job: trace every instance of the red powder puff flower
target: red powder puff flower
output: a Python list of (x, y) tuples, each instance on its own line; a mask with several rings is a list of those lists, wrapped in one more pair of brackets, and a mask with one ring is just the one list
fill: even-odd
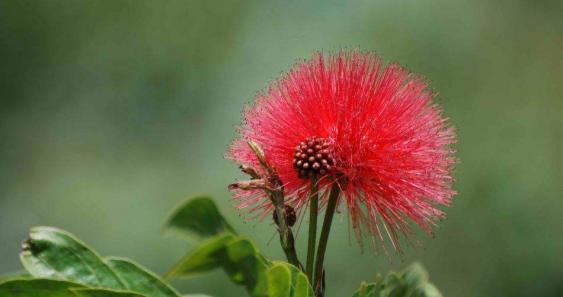
[[(383, 244), (386, 233), (394, 247), (398, 248), (398, 231), (406, 235), (412, 233), (405, 218), (409, 218), (430, 234), (432, 225), (445, 214), (434, 206), (449, 204), (454, 195), (451, 172), (456, 161), (451, 144), (455, 142), (455, 133), (441, 113), (441, 108), (432, 102), (433, 94), (428, 88), (426, 81), (396, 64), (384, 66), (377, 55), (355, 51), (343, 51), (327, 56), (319, 52), (309, 60), (296, 64), (289, 72), (272, 83), (265, 91), (258, 93), (255, 103), (245, 110), (239, 138), (233, 142), (227, 156), (239, 164), (262, 170), (257, 158), (247, 143), (250, 139), (261, 147), (268, 162), (277, 172), (283, 184), (287, 204), (297, 209), (307, 205), (310, 195), (311, 176), (318, 177), (321, 205), (326, 204), (328, 188), (336, 181), (341, 190), (340, 204), (346, 205), (353, 226), (360, 240), (362, 231), (375, 235)], [(264, 192), (256, 189), (245, 190), (237, 189), (234, 196), (240, 202), (239, 207), (268, 212), (273, 208)]]

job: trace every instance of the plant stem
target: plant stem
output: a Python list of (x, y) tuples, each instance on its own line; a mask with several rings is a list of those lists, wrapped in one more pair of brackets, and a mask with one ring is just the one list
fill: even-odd
[(303, 270), (302, 265), (298, 259), (297, 253), (295, 247), (295, 242), (293, 234), (285, 219), (285, 211), (283, 190), (276, 190), (270, 193), (270, 197), (275, 207), (275, 211), (278, 218), (278, 229), (280, 236), (280, 241), (288, 262), (292, 264), (302, 270)]
[(317, 253), (316, 260), (314, 278), (315, 276), (314, 286), (316, 294), (320, 292), (323, 275), (323, 264), (326, 250), (331, 227), (338, 200), (340, 193), (340, 189), (338, 183), (334, 182), (333, 186), (332, 186), (329, 198), (321, 232)]
[(310, 209), (309, 222), (308, 243), (306, 265), (306, 273), (308, 277), (311, 284), (313, 280), (313, 270), (315, 255), (315, 248), (317, 236), (317, 224), (318, 206), (318, 202), (319, 198), (318, 191), (317, 179), (315, 175), (311, 179), (311, 186)]
[(281, 244), (283, 250), (289, 263), (290, 263), (302, 270), (304, 270), (302, 265), (298, 259), (297, 253), (295, 247), (295, 240), (291, 229), (286, 222), (285, 207), (285, 201), (283, 185), (275, 169), (270, 165), (265, 156), (263, 151), (258, 144), (252, 141), (248, 141), (247, 143), (254, 153), (262, 166), (267, 172), (267, 179), (270, 183), (266, 191), (270, 200), (274, 206), (274, 210), (278, 219), (277, 225)]

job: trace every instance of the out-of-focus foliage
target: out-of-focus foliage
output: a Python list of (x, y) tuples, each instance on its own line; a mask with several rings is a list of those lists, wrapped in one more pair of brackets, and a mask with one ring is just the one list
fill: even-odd
[[(219, 199), (221, 211), (241, 234), (251, 234), (260, 250), (270, 258), (284, 258), (277, 243), (267, 243), (275, 235), (269, 219), (245, 224), (232, 208), (225, 186), (240, 176), (235, 166), (222, 159), (244, 104), (250, 102), (255, 93), (297, 60), (315, 51), (357, 46), (378, 52), (387, 61), (398, 61), (428, 78), (439, 95), (438, 100), (458, 130), (457, 196), (446, 220), (441, 223), (433, 239), (420, 235), (421, 248), (407, 249), (404, 256), (374, 256), (368, 248), (363, 255), (350, 239), (345, 215), (338, 215), (327, 254), (327, 284), (338, 284), (326, 289), (334, 296), (348, 296), (357, 289), (358, 279), (373, 279), (374, 271), (396, 270), (415, 259), (424, 262), (444, 296), (560, 296), (563, 241), (559, 226), (563, 226), (563, 158), (559, 155), (563, 146), (563, 59), (563, 2), (557, 1), (498, 0), (454, 1), (413, 1), (165, 1), (0, 1), (0, 274), (20, 269), (17, 259), (21, 240), (32, 225), (56, 225), (87, 239), (104, 254), (127, 255), (161, 273), (187, 250), (173, 238), (161, 240), (160, 225), (170, 209), (188, 195), (206, 192)], [(233, 285), (221, 271), (211, 275), (174, 283), (179, 287), (216, 296), (246, 296), (244, 289)], [(303, 252), (305, 234), (297, 234)]]
[(389, 272), (385, 278), (378, 275), (375, 282), (367, 284), (364, 282), (352, 297), (437, 297), (442, 297), (442, 295), (436, 287), (431, 283), (429, 281), (428, 273), (418, 262), (408, 267), (403, 271), (399, 272)]

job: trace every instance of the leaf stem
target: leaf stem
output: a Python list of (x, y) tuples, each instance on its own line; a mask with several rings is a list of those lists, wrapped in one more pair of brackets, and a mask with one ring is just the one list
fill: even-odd
[(313, 268), (314, 264), (316, 243), (317, 235), (317, 226), (318, 204), (319, 197), (318, 192), (317, 178), (314, 174), (311, 179), (311, 188), (310, 207), (309, 224), (308, 241), (306, 265), (306, 273), (308, 277), (311, 284), (313, 280)]
[(314, 279), (315, 277), (314, 285), (315, 291), (318, 296), (320, 294), (323, 276), (323, 264), (326, 250), (331, 227), (339, 196), (340, 196), (340, 189), (338, 183), (335, 181), (331, 189), (331, 190), (324, 219), (320, 237), (319, 242), (316, 259), (315, 268)]

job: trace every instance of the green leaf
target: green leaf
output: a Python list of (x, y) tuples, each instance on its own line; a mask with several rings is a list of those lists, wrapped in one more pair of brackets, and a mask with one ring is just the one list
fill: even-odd
[(252, 243), (247, 239), (228, 233), (210, 238), (203, 242), (179, 261), (170, 271), (165, 278), (169, 279), (186, 276), (190, 276), (218, 268), (223, 268), (232, 281), (240, 285), (244, 285), (251, 296), (267, 296), (267, 279), (266, 272), (269, 263), (256, 249)]
[(72, 296), (87, 297), (136, 297), (140, 296), (157, 297), (180, 297), (179, 293), (163, 282), (154, 274), (138, 264), (124, 258), (108, 258), (104, 260), (95, 252), (69, 233), (52, 227), (35, 227), (30, 232), (30, 237), (24, 244), (24, 249), (21, 255), (21, 259), (24, 266), (34, 277), (59, 279), (72, 282), (77, 287), (86, 287), (79, 290), (71, 290)]
[(248, 292), (253, 296), (266, 296), (267, 288), (267, 277), (266, 273), (268, 266), (268, 262), (257, 250), (252, 242), (247, 239), (240, 237), (226, 245), (226, 257), (224, 256), (221, 261), (224, 270), (234, 282), (245, 286)]
[(125, 289), (124, 285), (113, 270), (103, 261), (99, 255), (69, 233), (52, 227), (36, 227), (31, 229), (29, 239), (24, 243), (24, 247), (20, 257), (23, 265), (30, 274), (35, 277), (48, 278), (52, 278), (71, 281), (90, 286), (96, 287), (116, 289)]
[(145, 294), (145, 295), (153, 297), (179, 297), (180, 295), (172, 288), (160, 280), (158, 276), (155, 275), (140, 265), (128, 259), (111, 257), (112, 258), (106, 258), (106, 262), (113, 270), (123, 282), (128, 290)]
[(209, 239), (203, 242), (185, 256), (174, 266), (170, 270), (166, 275), (164, 279), (170, 279), (182, 276), (189, 276), (212, 270), (221, 267), (221, 263), (220, 262), (223, 257), (221, 254), (225, 253), (226, 244), (235, 240), (235, 236), (227, 233)]
[(297, 268), (291, 264), (279, 261), (277, 261), (267, 270), (268, 286), (268, 296), (275, 297), (305, 297), (314, 296), (312, 288), (309, 283), (306, 275)]
[(353, 297), (442, 297), (442, 295), (434, 285), (429, 282), (428, 274), (422, 265), (418, 263), (415, 263), (400, 272), (391, 272), (384, 278), (378, 276), (375, 282), (369, 284), (363, 283), (358, 290), (354, 293)]
[(46, 279), (37, 278), (35, 279), (16, 279), (3, 282), (0, 283), (0, 296), (5, 297), (29, 297), (33, 296), (42, 297), (147, 297), (137, 293), (125, 291), (95, 288), (89, 288), (77, 283), (62, 280)]
[(269, 296), (274, 297), (283, 297), (290, 296), (291, 288), (291, 274), (290, 270), (286, 266), (279, 264), (275, 264), (269, 269), (267, 273), (268, 279), (268, 290)]
[(223, 233), (228, 232), (236, 234), (235, 230), (231, 226), (224, 218), (219, 211), (216, 205), (211, 198), (204, 196), (200, 196), (189, 200), (175, 209), (165, 224), (165, 228), (176, 232), (185, 235), (199, 239), (203, 239)]
[(66, 281), (47, 279), (14, 279), (12, 280), (8, 280), (0, 283), (0, 296), (5, 297), (28, 297), (32, 296), (49, 297), (77, 297), (70, 289), (73, 288), (82, 288), (82, 285)]
[(307, 277), (304, 273), (300, 272), (297, 276), (297, 278), (295, 284), (295, 291), (294, 296), (298, 297), (305, 296), (310, 297), (314, 297), (314, 293), (311, 285)]
[(70, 289), (75, 295), (77, 297), (147, 297), (136, 292), (124, 291), (112, 290), (102, 289), (81, 288), (79, 289)]

